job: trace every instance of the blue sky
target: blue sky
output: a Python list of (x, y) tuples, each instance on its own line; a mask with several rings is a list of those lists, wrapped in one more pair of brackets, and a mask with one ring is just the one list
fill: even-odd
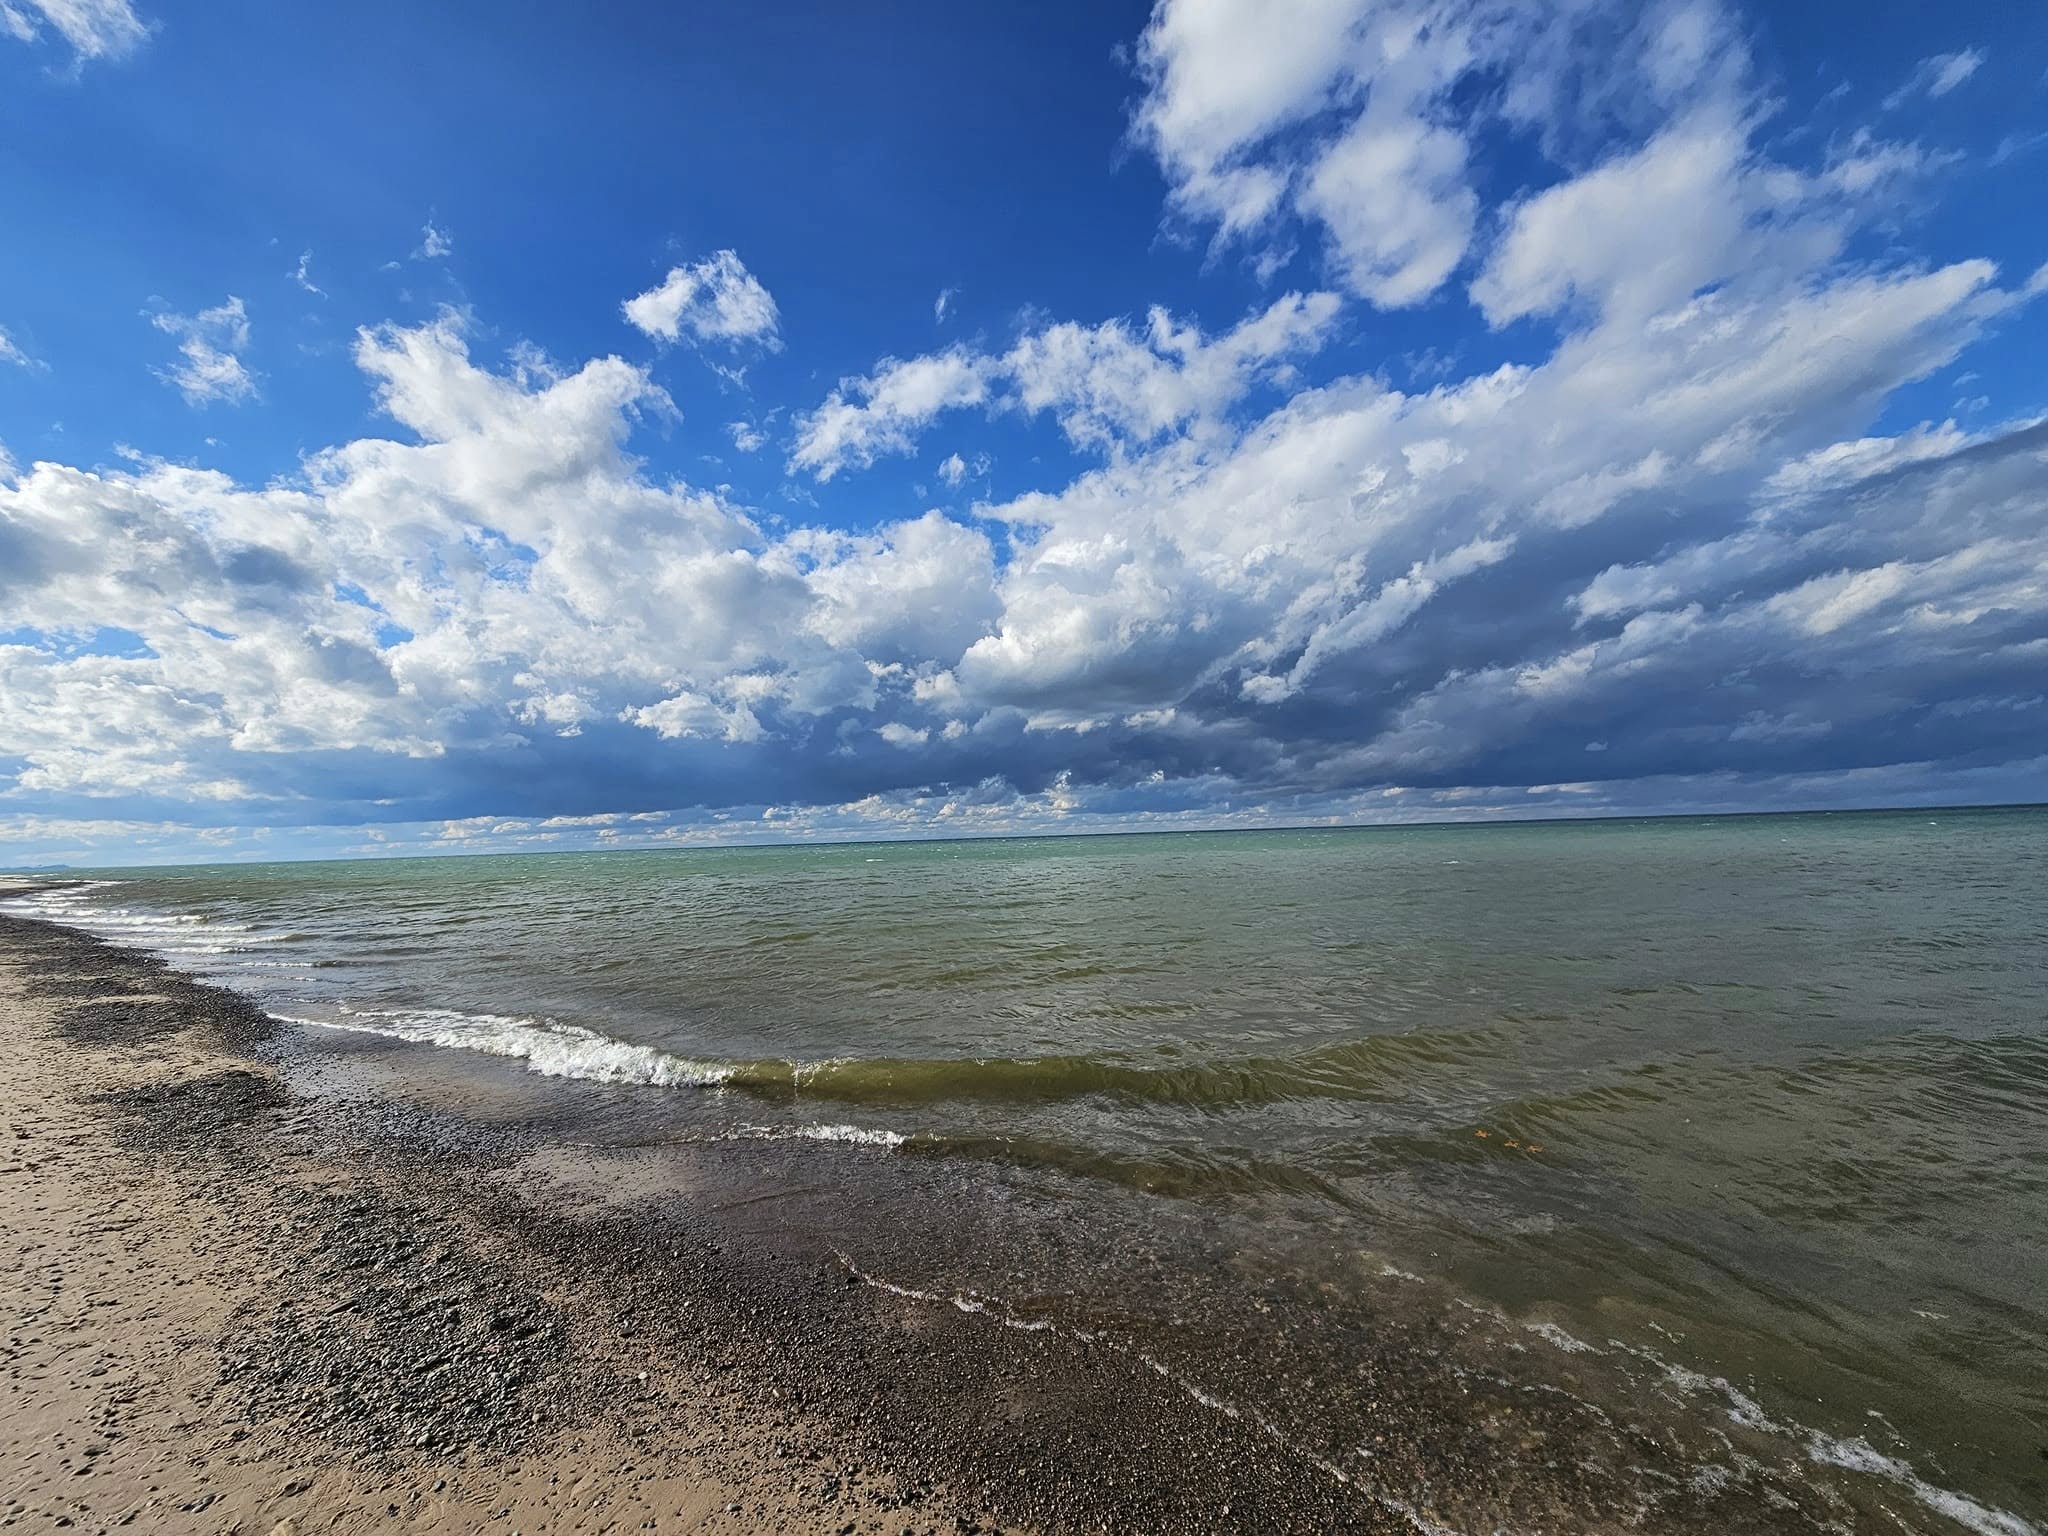
[(0, 243), (0, 863), (184, 858), (2048, 798), (2048, 392), (2039, 363), (2048, 256), (2048, 19), (2029, 6), (1619, 4), (1604, 0), (1163, 0), (1156, 6), (893, 7), (885, 24), (833, 8), (176, 6), (143, 0), (0, 2), (0, 188), (16, 238)]

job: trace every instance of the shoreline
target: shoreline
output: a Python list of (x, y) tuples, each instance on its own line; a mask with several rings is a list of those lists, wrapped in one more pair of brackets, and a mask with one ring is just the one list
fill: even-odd
[(541, 1138), (405, 1108), (298, 1096), (266, 1055), (276, 1027), (253, 1003), (95, 938), (34, 920), (0, 917), (0, 1017), (16, 1063), (0, 1090), (2, 1265), (15, 1291), (0, 1399), (0, 1462), (17, 1490), (0, 1511), (17, 1528), (251, 1531), (659, 1530), (924, 1533), (975, 1530), (1413, 1530), (1410, 1522), (1283, 1457), (1142, 1367), (1062, 1349), (1046, 1334), (980, 1327), (952, 1307), (923, 1306), (845, 1269), (750, 1245), (686, 1210), (656, 1215), (600, 1194), (581, 1209), (551, 1208), (505, 1189)]
[[(243, 997), (91, 935), (33, 919), (0, 916), (0, 1018), (14, 1067), (0, 1078), (0, 1277), (22, 1298), (8, 1312), (0, 1407), (0, 1526), (219, 1532), (764, 1530), (894, 1536), (970, 1531), (1545, 1533), (1952, 1529), (1925, 1519), (1929, 1486), (1843, 1500), (1742, 1424), (1673, 1419), (1665, 1387), (1573, 1339), (1460, 1302), (1447, 1313), (1394, 1269), (1414, 1305), (1275, 1296), (1275, 1314), (1220, 1333), (1085, 1323), (990, 1296), (918, 1289), (916, 1259), (996, 1238), (1027, 1214), (994, 1185), (962, 1208), (844, 1145), (592, 1146), (530, 1099), (499, 1114), (379, 1091)], [(885, 1185), (866, 1208), (884, 1221), (858, 1261), (802, 1220), (821, 1200)], [(1217, 1279), (1228, 1245), (1172, 1245), (1128, 1261)], [(1175, 1219), (1198, 1231), (1207, 1219), (1190, 1203)]]

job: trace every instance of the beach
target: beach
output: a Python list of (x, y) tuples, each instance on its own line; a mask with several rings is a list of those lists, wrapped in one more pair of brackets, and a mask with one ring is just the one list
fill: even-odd
[(900, 1531), (1226, 1528), (1235, 1516), (1272, 1528), (1399, 1529), (1341, 1501), (1313, 1470), (1250, 1464), (1227, 1427), (1161, 1384), (1055, 1359), (1031, 1336), (992, 1337), (966, 1319), (854, 1283), (835, 1267), (791, 1274), (684, 1223), (656, 1232), (598, 1209), (543, 1219), (491, 1181), (527, 1149), (418, 1124), (347, 1125), (294, 1098), (256, 1056), (269, 1028), (256, 1009), (100, 942), (11, 918), (0, 925), (0, 1012), (9, 1042), (0, 1215), (9, 1313), (0, 1448), (11, 1491), (0, 1517), (16, 1529), (216, 1531)]
[[(2040, 1274), (1994, 1232), (1965, 1267), (1980, 1197), (2023, 1223), (2035, 1045), (2027, 916), (1973, 864), (1983, 833), (1877, 820), (1841, 825), (909, 848), (144, 872), (28, 880), (0, 893), (1, 1192), (7, 1322), (0, 1437), (11, 1529), (945, 1532), (1909, 1532), (2031, 1536), (2044, 1503), (2028, 1302)], [(1923, 932), (1833, 874), (1850, 857), (1868, 869), (1941, 867), (1954, 933)], [(1295, 952), (1253, 926), (1294, 892), (1322, 915)], [(1888, 969), (1826, 935), (1867, 933), (1886, 914)], [(2006, 818), (1999, 858), (2026, 856), (2039, 819)], [(1066, 1055), (1024, 1048), (1058, 1007)], [(1741, 954), (1742, 986), (1702, 983)]]
[[(875, 1494), (844, 1489), (845, 1515), (765, 1469), (773, 1461), (837, 1468), (794, 1416), (763, 1413), (750, 1422), (732, 1393), (693, 1382), (688, 1412), (663, 1408), (675, 1376), (651, 1386), (625, 1356), (607, 1359), (579, 1317), (577, 1350), (537, 1257), (469, 1224), (452, 1189), (399, 1191), (386, 1168), (346, 1164), (304, 1126), (271, 1075), (239, 1054), (265, 1033), (260, 1013), (99, 944), (9, 922), (0, 952), (0, 1006), (10, 1045), (0, 1217), (9, 1298), (0, 1459), (9, 1470), (5, 1521), (18, 1529), (250, 1531), (545, 1529), (833, 1529), (880, 1507)], [(635, 1420), (660, 1411), (667, 1431), (647, 1446)]]

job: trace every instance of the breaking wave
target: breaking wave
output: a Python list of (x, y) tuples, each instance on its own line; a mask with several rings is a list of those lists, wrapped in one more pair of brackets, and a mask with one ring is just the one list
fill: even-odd
[(665, 1087), (713, 1087), (729, 1081), (735, 1069), (729, 1065), (690, 1059), (650, 1047), (623, 1042), (579, 1026), (552, 1021), (428, 1008), (410, 1009), (354, 1009), (341, 1018), (311, 1018), (285, 1014), (274, 1015), (285, 1022), (325, 1029), (372, 1034), (433, 1046), (463, 1049), (522, 1061), (533, 1071), (548, 1076)]

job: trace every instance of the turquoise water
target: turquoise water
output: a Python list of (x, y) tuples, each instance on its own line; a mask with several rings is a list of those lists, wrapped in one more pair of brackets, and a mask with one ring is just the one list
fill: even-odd
[(314, 1052), (385, 1040), (422, 1074), (454, 1065), (572, 1103), (599, 1140), (725, 1134), (809, 1144), (835, 1168), (910, 1166), (1014, 1184), (1125, 1224), (1214, 1216), (1259, 1267), (1414, 1277), (1447, 1305), (1478, 1306), (1666, 1368), (1690, 1412), (1761, 1416), (1821, 1475), (1880, 1484), (1932, 1528), (2026, 1532), (2048, 1505), (2048, 812), (2018, 810), (805, 847), (116, 871), (11, 904), (151, 948), (260, 998)]

